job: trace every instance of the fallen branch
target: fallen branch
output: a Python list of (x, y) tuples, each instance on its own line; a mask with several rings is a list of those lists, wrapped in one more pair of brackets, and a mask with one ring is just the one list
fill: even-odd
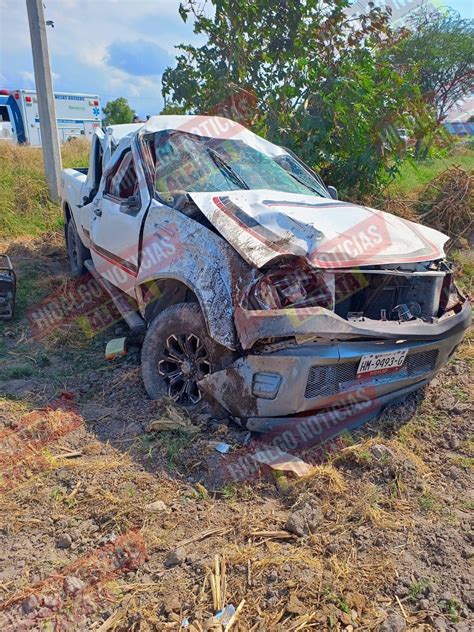
[(296, 538), (296, 536), (287, 532), (282, 530), (274, 531), (257, 530), (250, 533), (250, 537), (261, 537), (269, 539), (280, 539), (291, 540)]
[(118, 610), (107, 618), (100, 626), (101, 627), (97, 628), (96, 632), (106, 632), (112, 628), (119, 620), (121, 615), (121, 611), (119, 610)]
[(202, 532), (201, 533), (179, 542), (174, 545), (174, 548), (184, 547), (190, 544), (207, 538), (216, 535), (223, 535), (227, 533), (232, 530), (231, 528), (221, 527), (216, 528), (212, 528)]
[(64, 459), (77, 458), (83, 456), (83, 452), (81, 451), (75, 451), (73, 452), (62, 453), (60, 454), (54, 455), (53, 454), (54, 458), (60, 459)]

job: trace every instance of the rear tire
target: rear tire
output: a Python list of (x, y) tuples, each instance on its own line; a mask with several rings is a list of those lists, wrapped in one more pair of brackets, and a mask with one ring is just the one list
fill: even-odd
[(83, 244), (80, 238), (73, 220), (72, 219), (68, 221), (67, 230), (67, 248), (71, 274), (74, 277), (79, 277), (86, 272), (84, 262), (90, 258), (90, 252)]
[(143, 345), (141, 357), (142, 376), (146, 391), (153, 400), (167, 395), (178, 404), (194, 412), (201, 410), (207, 405), (204, 396), (196, 383), (204, 377), (229, 365), (234, 359), (234, 353), (228, 349), (217, 344), (208, 334), (204, 318), (198, 303), (179, 303), (166, 308), (156, 316), (148, 328)]

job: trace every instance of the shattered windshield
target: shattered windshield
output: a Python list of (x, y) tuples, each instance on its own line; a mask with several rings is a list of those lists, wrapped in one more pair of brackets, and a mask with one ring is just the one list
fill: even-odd
[(155, 189), (161, 196), (174, 195), (180, 192), (201, 192), (224, 191), (244, 189), (267, 189), (291, 193), (312, 194), (328, 197), (324, 187), (291, 156), (287, 154), (274, 158), (259, 151), (239, 140), (206, 138), (183, 132), (168, 131), (155, 133), (154, 138), (155, 168)]

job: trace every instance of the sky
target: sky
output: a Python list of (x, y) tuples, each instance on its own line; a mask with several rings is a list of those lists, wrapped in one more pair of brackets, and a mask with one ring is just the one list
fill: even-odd
[[(54, 89), (58, 91), (93, 93), (99, 95), (103, 106), (109, 100), (124, 96), (140, 116), (159, 113), (163, 105), (161, 93), (161, 75), (166, 67), (173, 66), (176, 53), (175, 46), (181, 43), (199, 43), (204, 40), (193, 34), (191, 17), (185, 25), (178, 14), (179, 0), (44, 0), (46, 20), (54, 21), (54, 28), (47, 28)], [(0, 0), (0, 89), (34, 88), (33, 66), (25, 0)], [(474, 17), (474, 0), (449, 0), (449, 6), (460, 12), (463, 17)], [(404, 13), (405, 8), (411, 8), (421, 0), (389, 0), (398, 16)], [(366, 0), (357, 0), (356, 5), (366, 5)]]

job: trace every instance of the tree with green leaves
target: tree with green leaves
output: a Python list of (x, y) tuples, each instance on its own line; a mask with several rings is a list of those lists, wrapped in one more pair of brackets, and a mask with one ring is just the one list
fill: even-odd
[(461, 18), (459, 14), (451, 9), (445, 10), (424, 7), (414, 14), (407, 24), (410, 33), (400, 41), (394, 51), (394, 62), (400, 69), (402, 73), (409, 72), (410, 76), (415, 72), (423, 97), (436, 113), (437, 122), (442, 122), (446, 117), (450, 109), (459, 101), (474, 91), (474, 20)]
[(390, 53), (399, 36), (391, 30), (388, 12), (370, 2), (366, 13), (355, 16), (348, 13), (349, 0), (280, 0), (276, 3), (265, 0), (211, 0), (214, 10), (206, 14), (198, 0), (189, 0), (179, 7), (182, 20), (194, 19), (194, 33), (206, 36), (207, 41), (201, 46), (181, 45), (175, 68), (168, 68), (163, 75), (163, 92), (166, 107), (184, 112), (223, 114), (250, 125), (254, 131), (293, 150), (308, 163), (319, 170), (328, 182), (355, 195), (364, 193), (388, 180), (395, 171), (401, 158), (401, 146), (394, 131), (397, 127), (410, 128), (422, 104), (416, 84), (408, 74), (401, 75), (391, 64)]
[(103, 123), (104, 126), (118, 124), (131, 123), (135, 115), (135, 111), (130, 106), (126, 98), (120, 97), (112, 101), (109, 101), (102, 110), (105, 116)]

